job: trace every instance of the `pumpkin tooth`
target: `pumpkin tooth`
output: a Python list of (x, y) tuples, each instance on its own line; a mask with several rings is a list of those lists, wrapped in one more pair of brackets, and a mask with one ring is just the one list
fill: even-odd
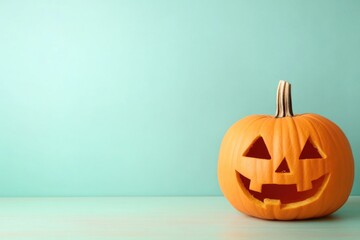
[(269, 205), (280, 205), (281, 203), (282, 202), (278, 199), (272, 199), (266, 198), (263, 200), (264, 204)]
[(249, 189), (253, 191), (255, 191), (260, 193), (262, 190), (262, 184), (257, 182), (258, 181), (250, 181)]
[(312, 183), (311, 181), (305, 181), (301, 183), (299, 183), (296, 185), (298, 193), (299, 192), (301, 192), (309, 190), (313, 188)]

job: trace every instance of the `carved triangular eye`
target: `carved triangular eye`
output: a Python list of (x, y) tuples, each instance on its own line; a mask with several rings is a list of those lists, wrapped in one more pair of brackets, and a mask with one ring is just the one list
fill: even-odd
[(310, 139), (310, 137), (305, 144), (305, 145), (300, 155), (299, 159), (314, 159), (323, 158), (319, 151), (317, 147), (316, 148)]
[(262, 137), (260, 136), (253, 142), (245, 152), (244, 156), (249, 157), (263, 159), (271, 159), (271, 157), (269, 153), (265, 143)]

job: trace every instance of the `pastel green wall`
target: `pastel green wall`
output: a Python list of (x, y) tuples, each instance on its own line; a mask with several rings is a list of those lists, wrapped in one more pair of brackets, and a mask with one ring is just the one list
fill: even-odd
[[(0, 196), (80, 196), (123, 195), (221, 195), (217, 180), (217, 158), (220, 142), (227, 128), (237, 120), (247, 115), (257, 113), (274, 114), (275, 94), (278, 80), (285, 79), (292, 83), (294, 112), (315, 112), (330, 118), (342, 128), (350, 140), (356, 161), (360, 159), (360, 16), (360, 1), (192, 1), (77, 1), (0, 1)], [(360, 194), (360, 178), (356, 177), (352, 195)]]

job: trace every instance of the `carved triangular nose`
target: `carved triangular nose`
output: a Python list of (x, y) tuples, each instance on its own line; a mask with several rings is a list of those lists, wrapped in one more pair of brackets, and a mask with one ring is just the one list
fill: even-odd
[(289, 173), (290, 171), (290, 170), (287, 163), (286, 158), (284, 158), (278, 167), (275, 172), (280, 173)]

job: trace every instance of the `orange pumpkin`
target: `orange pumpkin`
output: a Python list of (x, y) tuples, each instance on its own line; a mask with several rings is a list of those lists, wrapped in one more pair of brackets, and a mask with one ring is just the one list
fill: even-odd
[(292, 113), (290, 84), (285, 81), (280, 81), (277, 94), (277, 109), (275, 117), (267, 115), (254, 115), (243, 118), (234, 124), (225, 135), (220, 148), (218, 167), (218, 178), (221, 189), (227, 199), (235, 208), (244, 213), (259, 218), (284, 220), (314, 218), (323, 216), (333, 213), (345, 203), (351, 191), (354, 177), (354, 161), (350, 145), (345, 135), (337, 125), (320, 115), (311, 113), (295, 115)]

